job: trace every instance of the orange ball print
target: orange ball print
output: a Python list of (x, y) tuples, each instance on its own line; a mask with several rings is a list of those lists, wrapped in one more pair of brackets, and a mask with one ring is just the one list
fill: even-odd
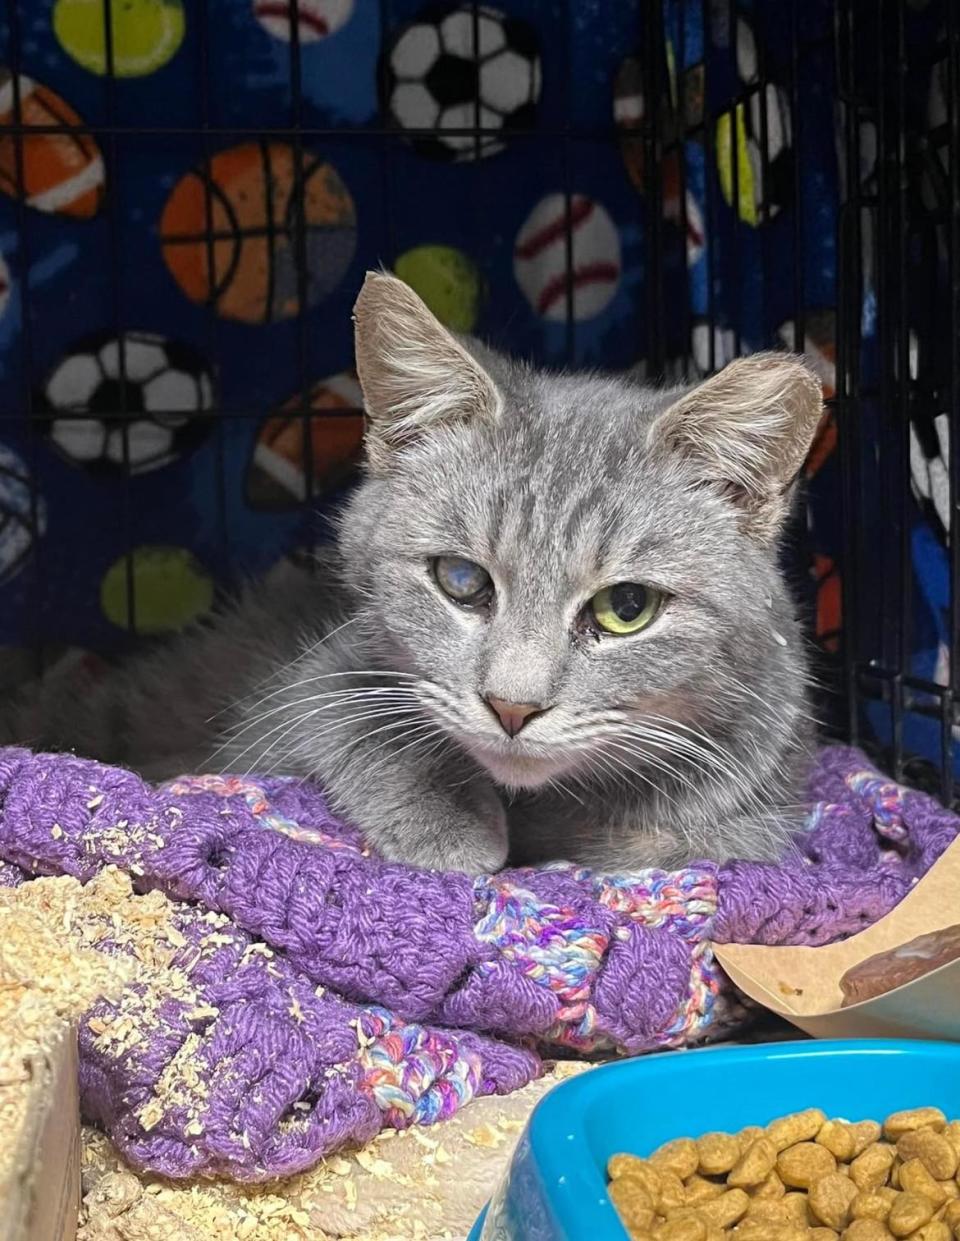
[(160, 232), (166, 266), (185, 295), (195, 302), (212, 306), (219, 315), (246, 323), (266, 323), (291, 317), (327, 296), (344, 278), (356, 249), (356, 213), (353, 199), (334, 167), (311, 152), (298, 152), (291, 144), (264, 141), (245, 143), (213, 155), (201, 168), (185, 174), (172, 190), (161, 216)]
[[(8, 70), (0, 66), (0, 190), (38, 210), (78, 218), (91, 218), (97, 213), (103, 200), (105, 185), (104, 165), (98, 145), (91, 135), (76, 130), (84, 121), (55, 92), (23, 75), (15, 76)], [(11, 130), (17, 123), (17, 92), (19, 96), (19, 122), (24, 131), (19, 141)], [(62, 127), (75, 132), (49, 132), (50, 127)], [(28, 131), (33, 127), (45, 130), (34, 135)]]
[(362, 393), (353, 373), (344, 372), (319, 381), (312, 386), (306, 404), (300, 395), (293, 397), (265, 421), (258, 434), (247, 475), (246, 496), (251, 508), (262, 511), (289, 510), (340, 485), (357, 466), (361, 455), (364, 426)]

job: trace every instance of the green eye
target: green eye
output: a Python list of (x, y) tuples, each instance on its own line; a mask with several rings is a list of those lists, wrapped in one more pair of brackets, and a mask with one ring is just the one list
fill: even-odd
[(591, 600), (589, 605), (597, 625), (607, 633), (619, 636), (631, 635), (644, 629), (655, 619), (664, 601), (662, 593), (652, 588), (638, 583), (624, 582), (602, 589)]
[(493, 592), (493, 583), (487, 571), (474, 562), (459, 557), (441, 556), (433, 561), (434, 576), (441, 590), (456, 602), (467, 605), (486, 603)]

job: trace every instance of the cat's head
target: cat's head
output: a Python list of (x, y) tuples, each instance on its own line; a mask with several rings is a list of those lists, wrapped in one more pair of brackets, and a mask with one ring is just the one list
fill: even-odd
[(505, 787), (530, 788), (586, 772), (682, 772), (714, 745), (722, 753), (762, 745), (791, 727), (804, 701), (801, 642), (777, 562), (777, 544), (793, 485), (821, 415), (820, 385), (798, 359), (781, 353), (742, 358), (691, 390), (654, 391), (622, 377), (544, 374), (448, 334), (409, 287), (387, 275), (369, 275), (355, 309), (357, 364), (367, 410), (367, 476), (347, 510), (340, 537), (347, 579), (361, 605), (364, 631), (382, 666), (419, 677), (422, 708)]

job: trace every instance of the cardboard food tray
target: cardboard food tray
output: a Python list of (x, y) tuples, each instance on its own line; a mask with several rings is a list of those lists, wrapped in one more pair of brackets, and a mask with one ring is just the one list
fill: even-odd
[(8, 1179), (0, 1180), (0, 1238), (4, 1241), (75, 1241), (80, 1200), (80, 1124), (77, 1082), (77, 1045), (75, 1028), (59, 1020), (43, 1046), (24, 1060), (29, 1073), (31, 1104), (26, 1124), (19, 1130), (2, 1136), (13, 1143)]
[(867, 929), (842, 942), (818, 948), (732, 944), (714, 945), (715, 957), (737, 987), (749, 997), (816, 1038), (932, 1038), (960, 1041), (960, 958), (876, 998), (843, 1008), (840, 979), (848, 969), (869, 957), (903, 945), (917, 936), (960, 924), (960, 839), (956, 840), (892, 911)]

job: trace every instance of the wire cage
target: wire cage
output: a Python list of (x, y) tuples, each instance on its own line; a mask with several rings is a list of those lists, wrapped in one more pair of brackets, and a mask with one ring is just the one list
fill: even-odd
[(955, 440), (960, 377), (960, 146), (957, 5), (936, 0), (496, 0), (492, 3), (403, 0), (0, 0), (0, 479), (1, 683), (10, 684), (61, 657), (126, 650), (201, 616), (240, 580), (327, 536), (327, 517), (356, 470), (363, 422), (351, 356), (350, 307), (365, 270), (383, 264), (411, 283), (446, 324), (549, 366), (638, 367), (651, 379), (697, 379), (741, 353), (776, 346), (803, 351), (823, 381), (828, 410), (806, 469), (806, 501), (786, 553), (810, 623), (823, 716), (832, 731), (878, 750), (895, 773), (955, 800), (959, 612)]

